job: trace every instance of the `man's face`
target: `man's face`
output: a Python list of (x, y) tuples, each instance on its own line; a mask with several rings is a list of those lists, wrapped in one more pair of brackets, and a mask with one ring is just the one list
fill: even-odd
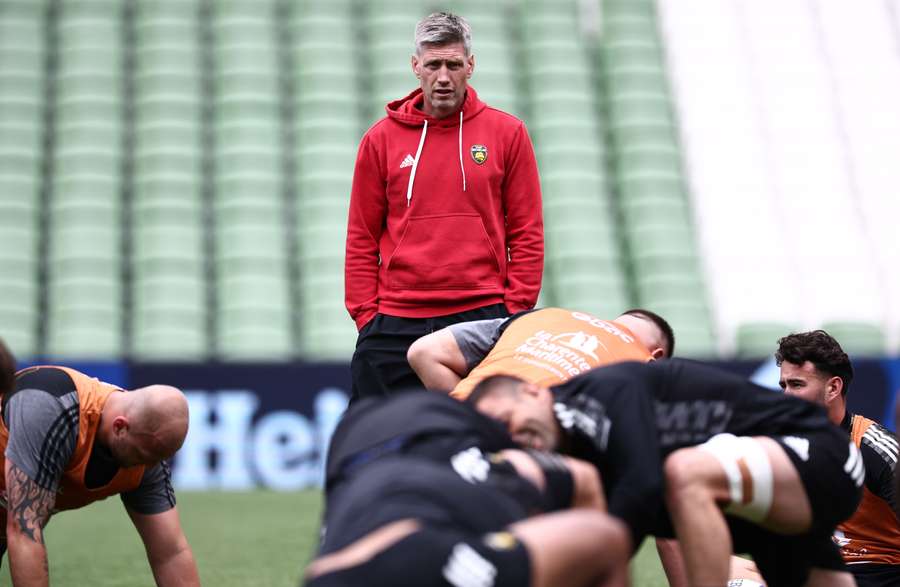
[(474, 55), (466, 56), (463, 43), (425, 46), (421, 55), (412, 55), (412, 66), (416, 75), (420, 80), (424, 98), (423, 113), (436, 118), (443, 118), (456, 112), (464, 100), (468, 79), (471, 75), (474, 67)]
[(559, 442), (559, 430), (553, 411), (552, 393), (547, 389), (521, 383), (518, 393), (496, 393), (481, 400), (476, 406), (479, 411), (503, 423), (516, 443), (528, 447), (539, 450), (554, 450)]
[(800, 365), (783, 361), (780, 368), (780, 377), (779, 384), (786, 394), (792, 395), (823, 406), (826, 404), (826, 397), (831, 377), (818, 371), (812, 362), (806, 361)]

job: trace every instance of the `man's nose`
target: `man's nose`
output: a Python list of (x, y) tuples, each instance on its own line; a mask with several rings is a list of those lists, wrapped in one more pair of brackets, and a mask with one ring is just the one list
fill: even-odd
[(442, 66), (438, 71), (437, 82), (443, 84), (449, 84), (450, 82), (449, 70), (446, 66)]

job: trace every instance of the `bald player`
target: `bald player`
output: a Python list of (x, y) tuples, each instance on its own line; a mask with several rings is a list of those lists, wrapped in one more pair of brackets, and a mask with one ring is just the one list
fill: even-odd
[(465, 399), (480, 381), (494, 375), (512, 375), (538, 385), (551, 386), (596, 367), (626, 361), (647, 361), (671, 356), (674, 349), (675, 336), (668, 323), (655, 313), (641, 309), (629, 310), (613, 320), (603, 320), (582, 312), (556, 308), (545, 308), (519, 314), (507, 319), (484, 320), (457, 324), (435, 332), (417, 340), (408, 351), (408, 361), (428, 389), (448, 392), (457, 399)]
[(28, 368), (10, 377), (11, 354), (0, 341), (0, 366), (4, 367), (0, 427), (0, 446), (5, 474), (0, 485), (4, 498), (5, 538), (2, 546), (8, 553), (13, 585), (46, 586), (49, 582), (44, 530), (50, 516), (61, 510), (76, 509), (118, 493), (143, 542), (156, 583), (161, 587), (200, 585), (193, 554), (181, 528), (166, 460), (175, 454), (184, 442), (188, 427), (188, 409), (185, 397), (174, 387), (155, 385), (128, 392), (65, 367), (47, 366)]

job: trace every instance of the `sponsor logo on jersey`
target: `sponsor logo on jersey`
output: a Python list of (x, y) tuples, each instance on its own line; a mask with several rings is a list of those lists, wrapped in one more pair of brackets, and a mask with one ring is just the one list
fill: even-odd
[(655, 406), (657, 427), (660, 434), (660, 445), (665, 447), (677, 444), (701, 443), (718, 434), (724, 432), (732, 416), (732, 409), (727, 402), (719, 400), (692, 400), (693, 401), (657, 402)]
[(407, 154), (401, 163), (400, 166), (401, 169), (408, 167), (413, 166), (415, 162), (415, 160), (411, 154)]
[(558, 343), (592, 357), (595, 360), (599, 360), (595, 351), (599, 346), (599, 339), (594, 335), (589, 335), (581, 331), (571, 333), (565, 333), (554, 336), (551, 340)]
[(559, 402), (554, 403), (554, 410), (556, 418), (563, 429), (570, 431), (577, 431), (589, 439), (596, 449), (602, 452), (606, 450), (612, 423), (606, 415), (606, 411), (602, 404), (592, 398), (586, 397), (575, 397), (567, 401), (571, 402), (567, 404)]
[(483, 145), (477, 144), (471, 147), (470, 151), (472, 158), (476, 164), (481, 165), (486, 161), (488, 154), (487, 147)]
[(502, 551), (509, 551), (516, 547), (518, 542), (515, 536), (508, 532), (496, 532), (487, 534), (484, 538), (484, 543), (489, 547), (495, 550)]
[(486, 481), (490, 468), (490, 464), (478, 447), (472, 447), (454, 455), (451, 459), (451, 464), (454, 470), (466, 481), (473, 484)]
[(842, 548), (850, 543), (851, 539), (847, 538), (843, 531), (839, 530), (835, 530), (832, 539), (835, 544)]
[(455, 587), (493, 587), (497, 573), (496, 567), (466, 543), (458, 543), (454, 547), (442, 571), (444, 578)]

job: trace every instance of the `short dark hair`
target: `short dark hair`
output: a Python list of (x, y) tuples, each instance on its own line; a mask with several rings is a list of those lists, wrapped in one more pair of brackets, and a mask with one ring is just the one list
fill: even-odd
[(0, 395), (4, 395), (14, 390), (15, 382), (16, 360), (12, 353), (1, 338), (0, 341)]
[(818, 371), (841, 378), (843, 384), (842, 395), (846, 395), (854, 375), (851, 361), (838, 342), (823, 329), (806, 332), (790, 334), (778, 340), (778, 349), (774, 354), (777, 366), (786, 361), (793, 364), (801, 365), (808, 361), (812, 363)]
[(475, 407), (481, 400), (499, 393), (516, 393), (517, 386), (525, 381), (520, 378), (507, 375), (492, 375), (479, 382), (468, 397), (466, 401)]
[(675, 343), (675, 335), (673, 329), (666, 320), (656, 313), (646, 309), (640, 308), (633, 308), (622, 313), (622, 315), (631, 315), (651, 321), (661, 332), (663, 337), (665, 356), (672, 357), (674, 353)]

